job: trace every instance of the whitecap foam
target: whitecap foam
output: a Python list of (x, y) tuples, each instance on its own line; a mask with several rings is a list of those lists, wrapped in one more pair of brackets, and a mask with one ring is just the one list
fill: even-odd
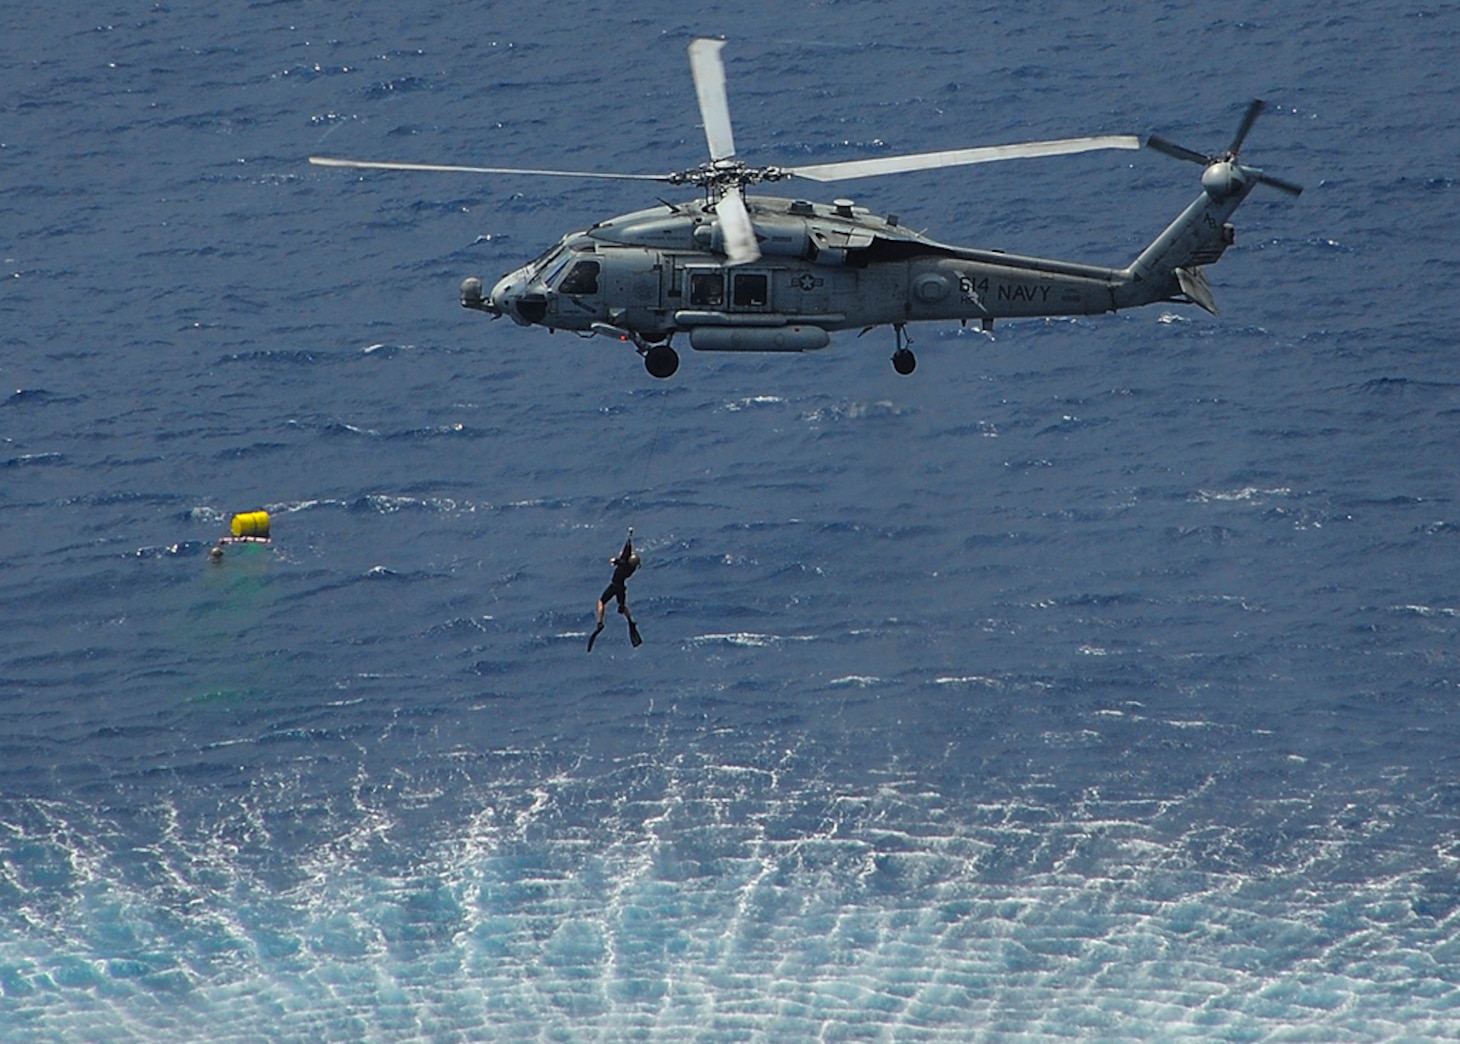
[(791, 642), (807, 642), (815, 640), (814, 636), (787, 636), (749, 632), (735, 632), (731, 633), (713, 633), (698, 635), (690, 640), (696, 644), (722, 644), (745, 647), (762, 647)]
[[(1254, 874), (1249, 846), (1264, 843), (1263, 831), (1182, 814), (1208, 790), (1111, 799), (1090, 788), (1072, 808), (1048, 803), (1037, 779), (1006, 788), (1007, 800), (958, 802), (913, 775), (894, 773), (871, 787), (821, 779), (789, 751), (766, 750), (769, 761), (714, 762), (686, 749), (665, 760), (644, 752), (601, 767), (545, 764), (541, 750), (497, 751), (492, 779), (476, 785), (474, 813), (423, 845), (401, 817), (443, 799), (443, 783), (393, 789), (359, 771), (347, 817), (292, 856), (272, 825), (279, 807), (312, 801), (305, 782), (281, 776), (201, 821), (168, 804), (142, 815), (145, 839), (102, 829), (96, 812), (78, 805), (27, 804), (0, 817), (0, 887), (9, 897), (0, 951), (7, 1000), (0, 1026), (44, 1035), (183, 1040), (207, 1024), (213, 1035), (276, 1036), (293, 1026), (317, 1038), (587, 1035), (722, 1040), (840, 1036), (963, 1041), (972, 1018), (1018, 1035), (1247, 1036), (1385, 1037), (1398, 1027), (1452, 1034), (1454, 990), (1431, 955), (1448, 946), (1450, 918), (1418, 913), (1426, 866), (1404, 866), (1382, 875), (1355, 874), (1353, 856), (1388, 825), (1385, 815), (1293, 823), (1294, 846)], [(1307, 795), (1287, 805), (1252, 808), (1254, 817), (1303, 817), (1312, 806)], [(1454, 866), (1460, 841), (1437, 846), (1439, 864)]]

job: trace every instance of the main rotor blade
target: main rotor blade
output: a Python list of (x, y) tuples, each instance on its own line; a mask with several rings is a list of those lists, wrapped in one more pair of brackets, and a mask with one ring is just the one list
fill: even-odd
[(1129, 135), (1108, 135), (974, 148), (781, 168), (791, 174), (822, 182), (1014, 159), (1050, 156), (1105, 149), (1136, 149), (1140, 147), (1139, 138)]
[(734, 156), (735, 150), (728, 107), (723, 64), (719, 53), (725, 41), (706, 39), (695, 39), (689, 46), (689, 54), (698, 102), (711, 160), (718, 160)]
[(1254, 99), (1249, 105), (1245, 113), (1227, 153), (1234, 156), (1238, 153), (1245, 138), (1250, 131), (1254, 123), (1265, 107), (1265, 103), (1259, 99)]
[(666, 175), (609, 173), (559, 170), (468, 166), (436, 164), (366, 161), (329, 157), (311, 156), (308, 161), (314, 165), (337, 168), (488, 174), (568, 177), (592, 179), (625, 180), (638, 180), (662, 182), (670, 182), (671, 178)]
[(1212, 161), (1211, 157), (1179, 145), (1158, 135), (1152, 134), (1147, 139), (1147, 147), (1177, 159), (1193, 162), (1205, 167)]
[(733, 265), (753, 262), (761, 256), (756, 236), (744, 201), (738, 190), (731, 189), (714, 206), (718, 217), (728, 262)]

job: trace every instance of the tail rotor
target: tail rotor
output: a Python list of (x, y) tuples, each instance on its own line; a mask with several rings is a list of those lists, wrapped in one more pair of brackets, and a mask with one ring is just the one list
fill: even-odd
[(1231, 143), (1225, 152), (1215, 155), (1208, 155), (1175, 143), (1159, 135), (1151, 134), (1147, 140), (1147, 147), (1178, 160), (1197, 163), (1204, 168), (1203, 184), (1209, 194), (1218, 199), (1224, 198), (1238, 190), (1250, 180), (1267, 185), (1294, 196), (1300, 195), (1304, 187), (1291, 181), (1267, 174), (1256, 168), (1244, 166), (1238, 162), (1238, 155), (1247, 135), (1266, 106), (1262, 100), (1254, 99), (1247, 107)]
[(1238, 153), (1245, 138), (1266, 106), (1262, 99), (1254, 99), (1247, 108), (1232, 142), (1226, 153), (1235, 158)]

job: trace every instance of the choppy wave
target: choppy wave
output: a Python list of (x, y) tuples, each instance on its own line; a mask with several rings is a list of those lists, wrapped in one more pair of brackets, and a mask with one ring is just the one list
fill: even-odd
[[(10, 1039), (104, 1035), (113, 1040), (191, 1040), (202, 1017), (212, 1039), (421, 1037), (795, 1039), (873, 1036), (947, 1041), (996, 1036), (1257, 1037), (1292, 1034), (1362, 1039), (1453, 1034), (1460, 989), (1453, 976), (1460, 839), (1439, 836), (1429, 855), (1375, 860), (1394, 810), (1319, 817), (1282, 798), (1226, 823), (1188, 814), (1224, 783), (1198, 780), (1189, 792), (1105, 796), (1093, 789), (1072, 807), (1041, 800), (1038, 783), (1006, 787), (1004, 798), (968, 804), (893, 769), (860, 785), (806, 763), (802, 751), (721, 763), (688, 752), (644, 752), (594, 770), (506, 749), (490, 756), (499, 778), (468, 794), (476, 810), (451, 829), (420, 832), (411, 813), (439, 805), (440, 790), (402, 776), (407, 793), (391, 793), (361, 776), (341, 814), (306, 847), (275, 836), (277, 803), (317, 801), (285, 779), (258, 781), (196, 820), (167, 804), (137, 809), (126, 822), (71, 803), (8, 802), (0, 824), (0, 891), (6, 896), (0, 978)], [(268, 854), (281, 844), (296, 854), (284, 864)]]

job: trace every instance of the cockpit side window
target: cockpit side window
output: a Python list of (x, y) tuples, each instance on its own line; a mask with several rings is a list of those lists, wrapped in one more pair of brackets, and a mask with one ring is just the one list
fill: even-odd
[(566, 294), (589, 295), (598, 293), (598, 280), (601, 264), (595, 260), (580, 260), (573, 265), (558, 286), (559, 291)]
[(692, 306), (720, 308), (724, 302), (724, 275), (718, 272), (695, 272), (690, 275), (690, 302)]

